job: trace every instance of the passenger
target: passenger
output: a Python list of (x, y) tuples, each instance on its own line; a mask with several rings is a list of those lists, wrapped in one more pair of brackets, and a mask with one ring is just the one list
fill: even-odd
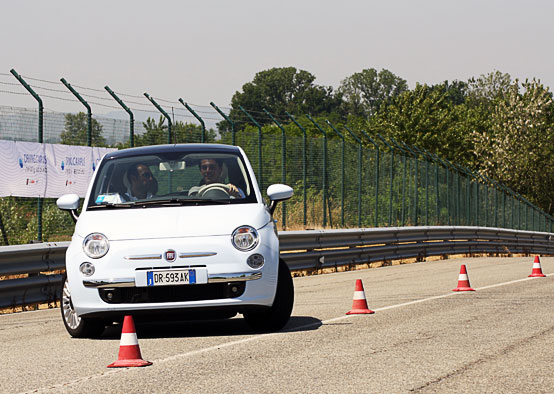
[[(200, 189), (205, 185), (225, 182), (222, 176), (223, 170), (223, 161), (220, 159), (202, 159), (199, 164), (199, 167), (202, 178), (199, 186), (193, 186), (189, 191), (189, 195), (196, 195)], [(228, 182), (227, 187), (229, 196), (233, 198), (245, 198), (245, 193), (240, 188)]]
[(158, 184), (156, 178), (155, 178), (147, 165), (141, 163), (137, 163), (130, 168), (127, 172), (127, 178), (128, 182), (127, 187), (127, 191), (124, 195), (124, 198), (128, 201), (141, 200), (150, 198), (156, 194), (158, 189)]

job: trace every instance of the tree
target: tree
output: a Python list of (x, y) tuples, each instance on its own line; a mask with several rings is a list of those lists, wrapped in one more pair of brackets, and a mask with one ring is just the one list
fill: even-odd
[[(75, 145), (86, 145), (87, 141), (87, 114), (80, 112), (76, 114), (67, 113), (65, 116), (65, 128), (60, 136), (62, 144)], [(102, 135), (102, 126), (98, 121), (93, 118), (91, 124), (91, 138), (92, 146), (105, 146), (106, 144), (105, 138)]]
[[(285, 67), (281, 68), (274, 68), (258, 72), (252, 81), (245, 83), (242, 87), (242, 92), (236, 92), (232, 98), (231, 105), (230, 118), (238, 122), (242, 120), (248, 121), (238, 106), (244, 107), (261, 124), (272, 123), (270, 119), (262, 112), (264, 108), (275, 115), (286, 117), (285, 111), (294, 114), (330, 114), (340, 110), (341, 99), (333, 93), (332, 87), (325, 87), (314, 84), (315, 76), (307, 71), (297, 69), (293, 67)], [(229, 126), (227, 122), (220, 122), (218, 126), (220, 130), (227, 131)]]
[(479, 160), (479, 165), (482, 171), (491, 178), (498, 180), (527, 197), (541, 207), (549, 212), (553, 212), (552, 202), (554, 198), (554, 179), (550, 174), (554, 173), (554, 107), (552, 99), (552, 93), (537, 80), (526, 81), (522, 84), (516, 79), (510, 86), (492, 112), (491, 131), (483, 133), (474, 133), (475, 147), (475, 153)]
[(383, 69), (379, 72), (373, 68), (365, 69), (346, 78), (340, 83), (339, 92), (343, 98), (343, 105), (347, 114), (366, 118), (372, 115), (378, 111), (382, 104), (389, 102), (389, 100), (408, 90), (407, 81), (397, 76), (388, 70)]
[(465, 128), (468, 114), (468, 109), (464, 102), (465, 91), (467, 86), (464, 82), (455, 81), (451, 83), (446, 81), (441, 84), (432, 86), (417, 84), (414, 90), (407, 91), (394, 98), (387, 105), (381, 106), (379, 110), (367, 123), (368, 131), (378, 132), (384, 135), (389, 135), (400, 141), (418, 146), (438, 154), (442, 157), (464, 164), (470, 160), (471, 150), (471, 136)]

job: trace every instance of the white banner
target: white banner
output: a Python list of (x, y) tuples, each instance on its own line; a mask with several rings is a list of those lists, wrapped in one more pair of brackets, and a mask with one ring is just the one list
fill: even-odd
[(11, 196), (56, 198), (68, 193), (75, 193), (81, 197), (85, 196), (92, 175), (103, 155), (117, 149), (78, 146), (11, 141), (0, 140), (0, 197)]

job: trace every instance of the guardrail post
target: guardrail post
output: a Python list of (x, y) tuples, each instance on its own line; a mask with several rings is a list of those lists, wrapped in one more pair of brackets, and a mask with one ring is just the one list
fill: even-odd
[(361, 130), (362, 134), (369, 140), (371, 144), (373, 144), (376, 150), (375, 163), (376, 161), (375, 168), (375, 218), (374, 222), (375, 227), (379, 226), (378, 221), (379, 203), (379, 178), (380, 156), (380, 149), (378, 144), (363, 130)]
[(172, 134), (172, 122), (170, 117), (167, 113), (148, 93), (144, 93), (144, 95), (158, 110), (168, 121), (168, 130), (167, 143), (170, 144), (172, 143), (171, 132)]
[(343, 126), (358, 143), (358, 227), (361, 227), (361, 198), (362, 178), (362, 142), (347, 126)]
[(303, 190), (303, 223), (305, 227), (307, 224), (307, 189), (306, 175), (307, 169), (307, 155), (306, 151), (307, 143), (307, 133), (304, 127), (301, 126), (291, 114), (285, 111), (287, 115), (293, 122), (303, 133), (303, 149), (302, 147), (303, 155), (302, 168)]
[(258, 166), (259, 180), (259, 184), (262, 185), (263, 184), (262, 165), (262, 128), (260, 124), (240, 105), (239, 104), (239, 109), (251, 120), (258, 129)]
[(87, 111), (87, 146), (92, 146), (92, 114), (90, 105), (86, 102), (78, 92), (63, 78), (59, 79), (70, 91), (85, 107)]
[(324, 139), (323, 152), (323, 227), (326, 227), (327, 223), (326, 209), (327, 207), (327, 135), (325, 131), (320, 127), (320, 125), (315, 122), (309, 114), (305, 115), (316, 127), (323, 135)]
[(182, 98), (179, 98), (178, 101), (200, 122), (202, 131), (201, 132), (201, 143), (205, 143), (205, 137), (206, 129), (204, 121), (188, 104), (189, 103), (184, 102)]
[[(282, 156), (281, 154), (282, 183), (286, 185), (286, 134), (284, 129), (282, 125), (263, 107), (263, 110), (270, 118), (281, 130), (281, 150)], [(286, 200), (282, 204), (282, 213), (283, 229), (287, 228), (286, 227)]]
[(344, 227), (344, 188), (345, 166), (345, 140), (343, 135), (326, 119), (326, 122), (335, 132), (342, 140), (342, 144), (341, 169), (341, 226)]
[(231, 126), (232, 138), (232, 145), (236, 145), (236, 134), (235, 125), (233, 121), (223, 112), (222, 112), (216, 104), (212, 102), (210, 102), (210, 104)]
[[(44, 115), (43, 113), (44, 109), (42, 100), (39, 96), (27, 83), (14, 69), (9, 70), (14, 76), (35, 99), (38, 103), (38, 142), (42, 144), (43, 142), (43, 119)], [(42, 243), (42, 215), (43, 207), (42, 198), (38, 196), (37, 201), (37, 240)]]
[(125, 111), (129, 114), (130, 120), (130, 147), (134, 147), (134, 116), (132, 112), (124, 102), (116, 95), (114, 91), (112, 91), (107, 84), (104, 88)]

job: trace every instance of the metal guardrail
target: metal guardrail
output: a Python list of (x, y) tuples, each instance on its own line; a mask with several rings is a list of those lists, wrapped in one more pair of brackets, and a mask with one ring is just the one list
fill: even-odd
[[(279, 233), (281, 256), (292, 270), (301, 270), (334, 267), (379, 261), (387, 261), (410, 258), (421, 260), (429, 256), (481, 253), (506, 254), (554, 254), (553, 233), (525, 231), (496, 228), (449, 226), (435, 227), (398, 227), (331, 230), (288, 231)], [(65, 269), (65, 251), (70, 242), (24, 245), (0, 247), (0, 276), (28, 274), (25, 278), (0, 280), (0, 308), (20, 306), (41, 303), (53, 302), (58, 299), (61, 286), (62, 274), (54, 272)]]

